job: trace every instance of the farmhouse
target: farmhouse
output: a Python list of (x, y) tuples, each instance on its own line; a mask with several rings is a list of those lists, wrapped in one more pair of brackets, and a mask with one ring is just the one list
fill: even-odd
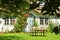
[[(45, 16), (41, 15), (39, 16), (34, 14), (41, 13), (41, 10), (42, 8), (45, 4), (46, 3), (42, 1), (39, 7), (37, 7), (34, 11), (38, 12), (36, 13), (30, 11), (29, 13), (32, 15), (28, 17), (26, 21), (27, 21), (27, 24), (24, 30), (26, 32), (30, 32), (30, 30), (33, 26), (34, 28), (34, 20), (35, 20), (37, 25), (39, 25), (36, 27), (41, 27), (48, 28), (49, 26), (50, 21), (51, 22), (55, 24), (55, 26), (58, 25), (60, 25), (60, 17), (49, 16)], [(16, 23), (17, 19), (15, 18), (10, 19), (12, 18), (5, 19), (1, 18), (0, 19), (0, 32), (3, 32), (10, 31), (14, 29), (14, 23)], [(55, 10), (59, 13), (60, 13), (60, 11)], [(37, 4), (39, 2), (38, 0)], [(28, 0), (28, 2), (29, 2), (29, 1)], [(32, 3), (32, 2), (31, 1), (31, 3)], [(59, 8), (60, 10), (60, 7)]]
[[(49, 23), (51, 22), (56, 25), (54, 25), (54, 26), (58, 25), (56, 26), (60, 25), (60, 17), (50, 16), (45, 16), (41, 15), (41, 12), (42, 7), (46, 4), (45, 3), (44, 1), (41, 1), (40, 6), (33, 10), (37, 13), (35, 13), (30, 11), (30, 14), (31, 12), (33, 16), (27, 18), (27, 25), (25, 29), (25, 32), (30, 32), (31, 27), (34, 27), (34, 20), (35, 20), (38, 26), (38, 27), (42, 27), (46, 28), (49, 27)], [(56, 10), (56, 11), (58, 14), (59, 16), (60, 12), (60, 11)], [(30, 0), (30, 3), (33, 3), (33, 1), (31, 2)], [(38, 3), (39, 3), (39, 1), (35, 2)], [(38, 15), (35, 15), (36, 14), (38, 13), (39, 14)], [(58, 8), (60, 9), (60, 5)], [(37, 16), (39, 15), (40, 14), (40, 16)], [(29, 2), (29, 1), (28, 0), (28, 2)], [(45, 10), (45, 12), (46, 12), (46, 11)], [(43, 11), (43, 13), (44, 13), (44, 12)]]
[(35, 15), (35, 13), (34, 12), (30, 12), (31, 14), (27, 19), (27, 26), (26, 24), (25, 32), (30, 32), (30, 30), (33, 26), (34, 28), (34, 23), (36, 20), (37, 27), (41, 27), (40, 28), (42, 27), (47, 28), (49, 27), (49, 24), (50, 22), (54, 24), (54, 26), (59, 26), (60, 24), (60, 17), (53, 16), (43, 15)]

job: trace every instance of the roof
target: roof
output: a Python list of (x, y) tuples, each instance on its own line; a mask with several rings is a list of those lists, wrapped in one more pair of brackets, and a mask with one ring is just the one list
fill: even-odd
[(45, 15), (37, 15), (35, 12), (31, 11), (29, 13), (32, 17), (43, 18), (59, 18), (60, 20), (60, 17), (53, 16)]

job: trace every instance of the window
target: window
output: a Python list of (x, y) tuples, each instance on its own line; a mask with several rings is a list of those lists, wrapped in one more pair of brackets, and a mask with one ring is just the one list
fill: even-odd
[(5, 19), (5, 25), (9, 25), (9, 20), (7, 19)]
[(40, 18), (40, 25), (48, 25), (48, 18)]
[(17, 21), (15, 19), (5, 19), (5, 25), (12, 25)]
[(12, 26), (15, 22), (15, 20), (13, 19), (12, 20), (11, 18), (10, 23)]

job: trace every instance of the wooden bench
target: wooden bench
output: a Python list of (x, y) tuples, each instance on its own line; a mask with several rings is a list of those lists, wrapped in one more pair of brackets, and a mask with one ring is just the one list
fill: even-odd
[(37, 33), (41, 33), (41, 36), (44, 36), (47, 31), (48, 30), (43, 30), (39, 29), (41, 30), (35, 30), (35, 35), (36, 37)]
[(36, 36), (38, 32), (39, 34), (40, 32), (41, 37), (42, 36), (46, 35), (47, 30), (45, 29), (40, 29), (39, 27), (37, 28), (32, 28), (30, 32), (30, 35), (32, 35)]

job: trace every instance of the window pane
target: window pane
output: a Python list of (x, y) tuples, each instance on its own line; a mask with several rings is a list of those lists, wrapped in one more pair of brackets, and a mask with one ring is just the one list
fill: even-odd
[(9, 21), (8, 18), (6, 23), (8, 24), (5, 25), (9, 25)]
[(43, 18), (40, 18), (40, 25), (43, 25)]
[(5, 19), (5, 25), (9, 25), (9, 20), (7, 19)]
[(12, 20), (11, 18), (10, 23), (12, 26), (15, 22), (15, 20), (13, 19)]
[(12, 19), (10, 19), (10, 25), (12, 25)]
[(48, 18), (45, 18), (45, 24), (48, 25)]
[(6, 18), (5, 20), (5, 26), (6, 24)]

